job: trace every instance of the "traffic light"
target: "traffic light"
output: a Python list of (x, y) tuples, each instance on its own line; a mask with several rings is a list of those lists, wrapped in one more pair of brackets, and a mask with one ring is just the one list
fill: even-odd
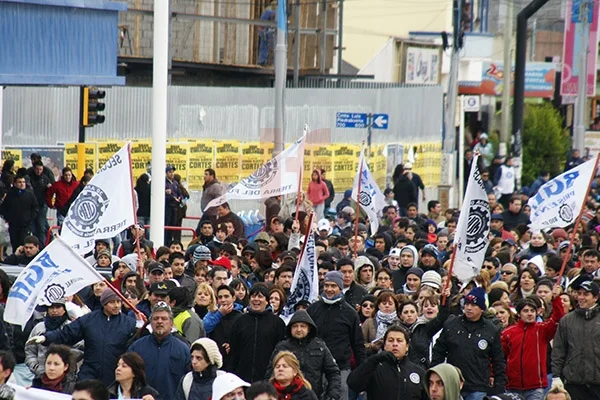
[(97, 124), (101, 124), (105, 122), (105, 116), (98, 113), (105, 110), (105, 104), (99, 100), (106, 98), (106, 92), (95, 87), (83, 87), (82, 96), (82, 125), (86, 127), (92, 126)]

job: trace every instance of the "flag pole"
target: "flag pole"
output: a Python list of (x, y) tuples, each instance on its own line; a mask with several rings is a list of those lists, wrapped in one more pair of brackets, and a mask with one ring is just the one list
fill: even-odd
[[(299, 212), (300, 200), (300, 196), (302, 192), (302, 183), (304, 167), (304, 148), (303, 146), (302, 159), (302, 165), (300, 169), (299, 176), (298, 189), (296, 203), (295, 217), (295, 221), (299, 221)], [(309, 129), (307, 124), (304, 125), (303, 133), (303, 137), (305, 137), (308, 133), (308, 129)], [(306, 140), (306, 138), (303, 139)]]
[[(138, 222), (137, 217), (137, 208), (135, 191), (134, 187), (133, 172), (132, 167), (131, 146), (131, 142), (127, 142), (127, 147), (129, 159), (129, 171), (131, 187), (131, 192), (133, 203), (132, 202), (133, 210), (134, 226), (136, 226), (136, 231)], [(136, 250), (138, 257), (138, 273), (143, 281), (145, 278), (144, 273), (143, 266), (139, 266), (139, 262), (141, 259), (141, 253), (140, 242), (139, 238), (136, 242)]]
[[(566, 256), (563, 260), (561, 268), (556, 281), (555, 286), (560, 285), (567, 263), (571, 256), (573, 243), (574, 243), (575, 234), (580, 224), (586, 202), (587, 201), (583, 201), (576, 220), (571, 233), (568, 247)], [(587, 189), (584, 198), (588, 198), (587, 197), (591, 189), (592, 184), (596, 176), (598, 170), (600, 159), (600, 154), (596, 156), (596, 161), (594, 165), (594, 170), (590, 177)]]
[(443, 292), (443, 295), (441, 303), (442, 306), (445, 306), (447, 297), (446, 293), (449, 287), (452, 276), (453, 269), (455, 261), (456, 252), (457, 244), (454, 244), (452, 249), (453, 249), (450, 263), (447, 276), (446, 282), (444, 286)]
[(358, 235), (359, 216), (360, 210), (360, 204), (361, 182), (362, 172), (364, 160), (364, 140), (363, 145), (361, 151), (361, 155), (359, 168), (358, 173), (358, 179), (357, 196), (356, 201), (355, 222), (354, 247), (353, 249), (355, 259), (357, 256), (357, 243), (356, 238)]
[(123, 294), (113, 286), (111, 282), (106, 279), (104, 279), (104, 281), (109, 289), (110, 289), (119, 297), (121, 301), (127, 305), (128, 307), (141, 317), (146, 323), (147, 319), (143, 313), (137, 309), (135, 305), (134, 305), (126, 298), (125, 298)]

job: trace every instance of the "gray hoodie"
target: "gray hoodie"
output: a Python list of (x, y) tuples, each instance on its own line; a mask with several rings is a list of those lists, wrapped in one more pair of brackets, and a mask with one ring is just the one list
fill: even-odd
[(424, 385), (429, 398), (431, 399), (429, 388), (429, 380), (432, 373), (436, 373), (440, 377), (444, 384), (444, 400), (462, 400), (460, 393), (461, 384), (460, 383), (461, 379), (463, 379), (459, 369), (448, 363), (442, 363), (427, 370), (424, 381)]

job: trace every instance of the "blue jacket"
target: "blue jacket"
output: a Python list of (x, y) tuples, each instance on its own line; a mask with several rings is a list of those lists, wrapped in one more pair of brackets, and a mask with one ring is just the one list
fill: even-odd
[[(218, 310), (216, 311), (210, 312), (205, 315), (202, 321), (206, 332), (206, 337), (210, 334), (222, 319), (223, 315)], [(242, 313), (244, 308), (240, 303), (234, 303), (234, 309)]]
[(192, 372), (193, 379), (188, 398), (185, 397), (185, 393), (183, 387), (183, 377), (178, 385), (177, 390), (173, 399), (176, 400), (210, 400), (212, 395), (212, 386), (217, 374), (217, 367), (211, 364), (206, 370), (201, 373), (196, 372)]
[(108, 386), (114, 381), (114, 374), (118, 357), (125, 352), (128, 340), (133, 336), (136, 330), (136, 322), (134, 318), (129, 317), (122, 313), (116, 316), (107, 317), (102, 310), (97, 310), (83, 316), (59, 329), (48, 332), (44, 335), (47, 343), (58, 343), (72, 346), (81, 340), (85, 340), (85, 348), (82, 366), (79, 373), (79, 380), (90, 379), (98, 379)]
[(189, 347), (182, 341), (170, 334), (159, 343), (154, 335), (148, 335), (137, 340), (129, 347), (128, 351), (135, 352), (141, 356), (144, 361), (146, 369), (147, 384), (158, 390), (163, 400), (172, 400), (177, 390), (178, 385), (183, 376), (190, 370), (191, 360)]

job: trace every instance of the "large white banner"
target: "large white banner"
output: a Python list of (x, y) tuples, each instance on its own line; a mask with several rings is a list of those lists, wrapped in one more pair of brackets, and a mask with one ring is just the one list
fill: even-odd
[(295, 305), (301, 300), (305, 300), (311, 302), (318, 300), (319, 292), (319, 286), (317, 264), (317, 259), (315, 249), (315, 239), (314, 234), (310, 233), (307, 236), (307, 242), (303, 253), (298, 263), (294, 276), (290, 290), (290, 295), (284, 309), (283, 316), (288, 317), (293, 314)]
[(305, 135), (304, 135), (287, 149), (252, 173), (252, 174), (230, 189), (222, 196), (215, 199), (208, 203), (204, 210), (218, 206), (234, 199), (240, 199), (244, 200), (259, 199), (294, 193), (295, 195), (299, 190), (299, 182), (303, 167)]
[(453, 269), (453, 273), (461, 282), (465, 282), (478, 275), (482, 265), (489, 242), (488, 236), (490, 231), (491, 214), (487, 195), (477, 165), (479, 155), (475, 155), (472, 164), (470, 173), (457, 227), (454, 238), (455, 249), (456, 253)]
[(128, 143), (111, 157), (97, 173), (79, 195), (71, 206), (62, 226), (61, 237), (68, 243), (80, 254), (85, 254), (94, 249), (95, 240), (111, 238), (115, 236), (125, 229), (134, 224), (135, 218), (135, 209), (132, 184), (130, 154), (130, 143)]
[(584, 201), (586, 201), (586, 192), (590, 181), (595, 171), (596, 160), (598, 156), (560, 175), (549, 181), (540, 188), (535, 196), (529, 199), (527, 204), (530, 206), (531, 210), (530, 218), (531, 222), (530, 227), (533, 230), (540, 230), (548, 228), (556, 228), (568, 226), (574, 222), (578, 216)]
[(73, 396), (69, 395), (40, 389), (32, 388), (26, 388), (15, 384), (7, 383), (9, 384), (0, 386), (0, 399), (29, 400), (71, 400)]
[[(364, 156), (365, 149), (363, 145), (358, 166), (358, 170), (354, 180), (351, 198), (360, 204), (360, 205), (367, 214), (369, 218), (371, 230), (371, 234), (375, 234), (379, 228), (378, 213), (386, 206), (385, 197), (370, 172), (369, 168)], [(359, 179), (360, 181), (360, 194), (359, 191)]]
[(48, 305), (67, 296), (73, 295), (86, 286), (104, 279), (94, 268), (70, 247), (61, 237), (57, 237), (52, 243), (41, 251), (21, 272), (9, 291), (3, 320), (10, 323), (24, 326), (31, 316), (36, 306), (42, 304)]

